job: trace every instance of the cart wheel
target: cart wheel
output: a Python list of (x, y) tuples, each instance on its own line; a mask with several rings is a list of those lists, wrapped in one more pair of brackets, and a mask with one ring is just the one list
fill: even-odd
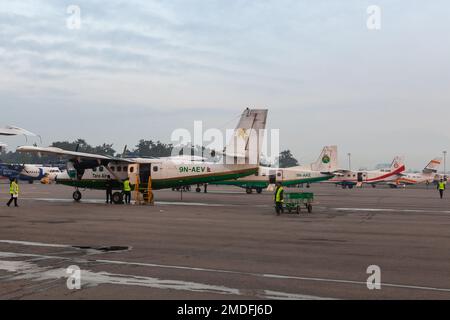
[(309, 203), (307, 207), (308, 213), (312, 213), (312, 205), (310, 204)]

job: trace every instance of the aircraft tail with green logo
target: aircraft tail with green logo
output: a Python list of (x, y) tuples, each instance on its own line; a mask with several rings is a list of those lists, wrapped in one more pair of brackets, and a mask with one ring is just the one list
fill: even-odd
[(313, 163), (309, 165), (297, 167), (300, 169), (305, 170), (317, 171), (323, 173), (332, 173), (338, 170), (338, 155), (337, 146), (333, 145), (334, 146), (325, 146), (322, 151), (318, 159)]

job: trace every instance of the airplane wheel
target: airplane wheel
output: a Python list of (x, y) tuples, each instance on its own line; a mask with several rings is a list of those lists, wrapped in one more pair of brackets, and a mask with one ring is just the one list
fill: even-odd
[(82, 199), (82, 195), (80, 191), (79, 192), (78, 190), (74, 192), (73, 195), (73, 199), (77, 202), (78, 202)]
[(349, 189), (353, 189), (353, 185), (349, 185), (348, 187)]
[(342, 189), (346, 189), (348, 187), (346, 185), (342, 185)]
[(197, 187), (196, 190), (197, 193), (200, 193), (201, 192), (201, 188), (199, 187)]
[(260, 187), (256, 188), (256, 192), (259, 194), (263, 193), (262, 192), (262, 188), (258, 188)]
[(123, 204), (123, 194), (120, 192), (115, 192), (112, 196), (112, 200), (114, 204)]
[(33, 180), (29, 180), (28, 182), (29, 184), (33, 184), (35, 182)]
[(371, 185), (373, 186), (371, 187), (376, 188), (376, 185), (374, 184)]
[(253, 190), (251, 188), (247, 188), (246, 191), (247, 194), (252, 194)]

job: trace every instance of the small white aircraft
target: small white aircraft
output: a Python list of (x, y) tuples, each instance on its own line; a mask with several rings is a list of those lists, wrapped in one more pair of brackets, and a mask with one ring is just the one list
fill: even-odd
[(233, 185), (245, 188), (247, 193), (251, 194), (255, 189), (257, 193), (261, 193), (264, 188), (268, 188), (269, 186), (279, 182), (284, 186), (293, 186), (303, 184), (307, 184), (308, 188), (310, 183), (325, 181), (334, 177), (333, 173), (337, 168), (337, 146), (326, 146), (323, 149), (317, 161), (309, 165), (284, 168), (273, 168), (260, 166), (258, 171), (256, 174), (235, 180), (232, 180), (216, 182), (210, 184), (225, 185)]
[(427, 165), (422, 171), (421, 173), (413, 173), (399, 174), (399, 177), (393, 182), (388, 184), (392, 187), (411, 185), (420, 184), (424, 183), (427, 184), (433, 183), (436, 179), (438, 170), (440, 165), (443, 159), (439, 157), (430, 161)]
[(341, 188), (352, 188), (355, 186), (361, 186), (364, 184), (368, 184), (374, 187), (380, 183), (388, 183), (394, 181), (398, 178), (398, 175), (405, 171), (405, 166), (402, 157), (395, 157), (389, 169), (385, 169), (368, 171), (361, 171), (339, 170), (335, 173), (335, 177), (325, 182), (334, 183), (343, 187)]
[[(236, 179), (256, 173), (258, 169), (260, 149), (263, 140), (261, 136), (266, 126), (267, 114), (267, 109), (247, 109), (242, 114), (239, 122), (229, 143), (222, 152), (224, 163), (218, 163), (194, 160), (188, 160), (184, 157), (154, 158), (119, 158), (94, 154), (70, 151), (52, 147), (44, 148), (27, 146), (17, 148), (17, 152), (26, 152), (40, 154), (51, 154), (68, 158), (67, 167), (67, 173), (57, 175), (56, 183), (76, 187), (73, 197), (75, 201), (80, 201), (82, 196), (78, 188), (97, 189), (105, 189), (109, 176), (112, 180), (113, 188), (121, 191), (123, 179), (129, 178), (131, 182), (146, 199), (151, 198), (151, 190), (156, 189), (172, 188), (232, 179)], [(122, 192), (115, 192), (113, 196), (113, 203), (122, 203)]]
[(0, 164), (0, 177), (5, 178), (12, 179), (16, 178), (20, 180), (29, 182), (30, 184), (36, 181), (40, 181), (44, 178), (47, 178), (49, 182), (56, 180), (57, 175), (63, 172), (57, 167), (47, 166), (36, 164)]

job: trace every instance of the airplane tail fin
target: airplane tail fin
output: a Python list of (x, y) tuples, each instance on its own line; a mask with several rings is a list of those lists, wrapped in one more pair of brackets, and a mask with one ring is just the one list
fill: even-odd
[(438, 157), (439, 158), (435, 158), (429, 162), (427, 166), (423, 169), (423, 172), (424, 174), (437, 173), (439, 167), (442, 161), (442, 158)]
[(390, 170), (391, 172), (400, 173), (406, 170), (403, 157), (396, 156), (398, 157), (395, 157), (391, 165)]
[(315, 171), (324, 172), (330, 173), (336, 171), (338, 168), (338, 161), (337, 146), (333, 145), (334, 146), (325, 146), (322, 151), (317, 161), (311, 164), (311, 170)]
[(268, 110), (266, 109), (251, 109), (247, 108), (242, 114), (238, 124), (231, 137), (231, 139), (225, 148), (223, 154), (227, 159), (226, 163), (242, 163), (259, 165), (260, 154), (265, 130)]

